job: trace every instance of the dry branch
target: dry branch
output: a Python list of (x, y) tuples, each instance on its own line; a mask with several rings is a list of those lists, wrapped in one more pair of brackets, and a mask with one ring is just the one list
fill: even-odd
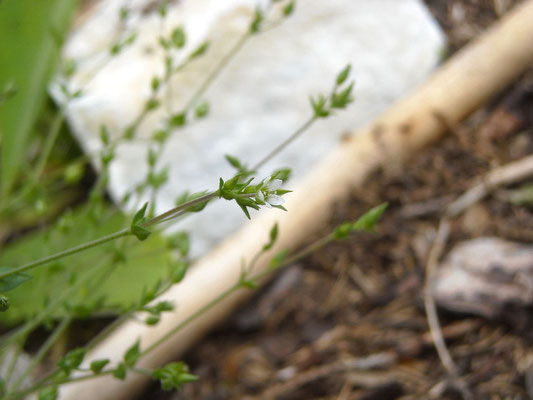
[(501, 167), (494, 169), (482, 178), (480, 182), (471, 188), (447, 207), (446, 211), (446, 215), (450, 217), (456, 217), (466, 209), (482, 199), (486, 196), (493, 190), (499, 186), (514, 183), (533, 175), (533, 154), (517, 161), (509, 163)]

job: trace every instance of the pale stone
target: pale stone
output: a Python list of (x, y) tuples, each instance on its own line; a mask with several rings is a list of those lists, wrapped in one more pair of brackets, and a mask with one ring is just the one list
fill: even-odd
[(503, 317), (511, 310), (518, 315), (523, 314), (528, 315), (528, 307), (533, 306), (533, 246), (492, 237), (481, 237), (459, 243), (453, 248), (439, 267), (433, 282), (434, 296), (439, 305), (454, 311), (477, 314), (489, 318)]
[[(172, 208), (179, 194), (186, 190), (193, 192), (217, 187), (219, 177), (230, 178), (234, 171), (224, 160), (224, 154), (235, 155), (251, 166), (287, 137), (310, 116), (309, 95), (329, 92), (336, 75), (346, 64), (352, 63), (356, 102), (334, 117), (319, 122), (260, 171), (262, 178), (276, 167), (289, 166), (294, 170), (294, 181), (304, 174), (348, 132), (354, 132), (423, 81), (437, 64), (444, 45), (443, 35), (420, 0), (299, 0), (293, 15), (277, 28), (253, 37), (230, 63), (206, 94), (211, 106), (209, 117), (176, 131), (166, 147), (158, 166), (170, 165), (170, 180), (157, 196), (157, 212)], [(65, 57), (81, 60), (77, 72), (68, 83), (72, 88), (83, 87), (84, 95), (72, 102), (68, 109), (68, 120), (85, 151), (96, 155), (101, 146), (99, 135), (100, 126), (105, 125), (117, 136), (133, 121), (150, 94), (150, 81), (154, 75), (161, 76), (164, 70), (163, 53), (157, 42), (158, 35), (182, 24), (187, 34), (187, 44), (181, 55), (182, 59), (208, 38), (212, 42), (208, 52), (172, 79), (168, 103), (150, 115), (141, 125), (139, 131), (140, 140), (120, 146), (111, 168), (109, 191), (116, 201), (143, 180), (147, 171), (146, 158), (147, 140), (167, 113), (179, 111), (206, 76), (249, 26), (257, 2), (252, 0), (185, 0), (170, 2), (167, 19), (163, 23), (150, 0), (127, 1), (108, 0), (101, 2), (72, 34), (65, 46)], [(235, 204), (221, 201), (208, 206), (202, 214), (188, 217), (172, 228), (192, 231), (194, 254), (200, 254), (244, 222), (245, 217)], [(119, 30), (119, 8), (125, 3), (132, 12), (126, 26), (139, 32), (134, 44), (109, 61), (109, 49)], [(57, 99), (61, 98), (58, 88), (52, 90)]]

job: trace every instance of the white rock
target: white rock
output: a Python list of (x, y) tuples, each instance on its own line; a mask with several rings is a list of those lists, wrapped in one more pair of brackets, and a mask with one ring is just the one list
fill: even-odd
[[(210, 116), (174, 133), (165, 150), (159, 166), (170, 165), (170, 181), (157, 196), (157, 211), (162, 212), (172, 207), (178, 195), (185, 190), (194, 191), (217, 188), (218, 177), (229, 178), (234, 172), (224, 159), (225, 154), (234, 155), (252, 165), (282, 141), (310, 116), (309, 95), (329, 91), (336, 74), (348, 63), (352, 63), (356, 102), (346, 111), (324, 121), (320, 121), (261, 171), (263, 177), (276, 167), (291, 166), (297, 180), (322, 156), (335, 146), (343, 134), (354, 131), (388, 107), (391, 103), (422, 82), (438, 62), (443, 46), (443, 35), (420, 0), (299, 0), (294, 14), (277, 28), (253, 37), (230, 63), (206, 94), (211, 106)], [(76, 73), (68, 83), (72, 88), (83, 87), (85, 95), (69, 105), (68, 119), (84, 150), (94, 154), (100, 149), (99, 128), (104, 125), (117, 136), (135, 119), (149, 95), (151, 77), (164, 73), (163, 54), (157, 43), (159, 35), (181, 25), (186, 29), (188, 42), (181, 57), (185, 57), (207, 38), (211, 41), (209, 52), (172, 79), (168, 103), (152, 114), (140, 125), (139, 140), (120, 146), (111, 169), (109, 192), (117, 200), (143, 180), (146, 174), (147, 140), (169, 110), (175, 112), (180, 110), (203, 79), (249, 26), (257, 2), (252, 0), (184, 0), (171, 2), (166, 20), (162, 22), (152, 1), (144, 0), (129, 1), (103, 0), (67, 41), (64, 56), (81, 61)], [(238, 227), (246, 218), (234, 204), (219, 202), (209, 205), (204, 213), (186, 218), (174, 228), (192, 231), (195, 255), (200, 253)], [(138, 30), (138, 38), (133, 45), (108, 62), (108, 52), (119, 31), (119, 10), (124, 3), (132, 11), (125, 28)], [(57, 99), (61, 97), (57, 88), (52, 90)]]
[(514, 308), (516, 314), (520, 309), (527, 315), (527, 307), (533, 306), (533, 246), (492, 237), (482, 237), (462, 242), (455, 246), (440, 265), (433, 284), (434, 296), (440, 306), (456, 311), (476, 314), (489, 318), (502, 317), (506, 310)]

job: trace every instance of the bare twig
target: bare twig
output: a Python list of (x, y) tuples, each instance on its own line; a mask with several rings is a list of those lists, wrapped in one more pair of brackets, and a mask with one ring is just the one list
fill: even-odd
[(439, 226), (438, 231), (429, 254), (426, 266), (426, 277), (424, 289), (424, 304), (431, 336), (439, 357), (444, 367), (452, 379), (453, 383), (461, 392), (464, 400), (472, 400), (473, 397), (466, 384), (461, 378), (458, 372), (455, 364), (446, 346), (439, 321), (432, 289), (433, 276), (439, 259), (444, 249), (450, 230), (450, 225), (448, 219), (441, 219)]
[(448, 217), (456, 217), (469, 207), (481, 200), (490, 193), (500, 186), (515, 183), (528, 177), (533, 175), (533, 155), (531, 155), (497, 168), (493, 169), (485, 175), (476, 179), (477, 184), (473, 186), (462, 195), (454, 200), (452, 196), (444, 196), (406, 205), (402, 209), (400, 213), (403, 218), (417, 218), (433, 214), (439, 213), (443, 206), (445, 208), (444, 215)]
[(457, 216), (469, 207), (482, 199), (497, 187), (506, 184), (510, 184), (516, 182), (533, 175), (533, 154), (519, 160), (494, 169), (482, 178), (481, 182), (471, 188), (449, 205), (446, 210), (445, 215), (449, 217), (453, 217)]
[(368, 357), (345, 359), (347, 360), (340, 360), (311, 369), (296, 376), (292, 379), (284, 383), (272, 386), (264, 392), (257, 398), (266, 399), (276, 398), (284, 394), (290, 393), (296, 390), (300, 387), (306, 384), (328, 376), (351, 371), (367, 371), (375, 369), (381, 369), (389, 367), (397, 361), (397, 355), (393, 352), (386, 352), (369, 355)]

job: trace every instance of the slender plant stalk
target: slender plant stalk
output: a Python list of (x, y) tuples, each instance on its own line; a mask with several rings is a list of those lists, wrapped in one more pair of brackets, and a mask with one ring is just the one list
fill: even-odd
[(217, 67), (212, 70), (204, 81), (195, 92), (187, 103), (185, 107), (186, 111), (192, 109), (198, 102), (210, 86), (225, 68), (229, 63), (232, 58), (241, 50), (247, 41), (251, 36), (251, 34), (248, 30), (236, 43), (228, 53), (222, 58)]
[(23, 265), (7, 272), (0, 273), (0, 279), (2, 279), (13, 274), (24, 272), (36, 267), (43, 265), (48, 263), (89, 249), (94, 247), (117, 239), (123, 237), (131, 235), (130, 229), (128, 228), (103, 237), (75, 247), (57, 253)]
[(43, 310), (6, 339), (1, 342), (0, 349), (2, 350), (18, 340), (22, 341), (27, 335), (47, 318), (57, 307), (61, 305), (67, 300), (84, 285), (91, 281), (98, 271), (102, 268), (106, 267), (111, 258), (103, 261), (102, 264), (93, 269), (89, 269), (87, 273), (79, 279), (70, 287), (53, 298), (52, 302)]
[[(243, 287), (239, 279), (239, 281), (213, 299), (188, 317), (176, 326), (143, 351), (141, 353), (140, 357), (141, 357), (153, 351), (160, 345), (180, 331), (188, 325), (211, 309), (217, 304), (235, 292)], [(285, 267), (293, 263), (299, 259), (306, 256), (329, 243), (333, 240), (332, 234), (328, 234), (328, 235), (314, 242), (289, 258), (278, 267), (273, 269), (267, 269), (253, 276), (250, 281), (257, 283), (270, 274), (275, 270)]]
[[(27, 337), (24, 337), (22, 340), (18, 341), (15, 345), (15, 350), (13, 351), (11, 360), (6, 373), (5, 378), (4, 380), (6, 384), (8, 384), (13, 374), (19, 357), (22, 352), (24, 343)], [(3, 362), (6, 359), (2, 359), (2, 364)]]
[[(20, 398), (27, 394), (49, 386), (89, 379), (99, 376), (112, 374), (114, 369), (103, 370), (98, 373), (69, 378), (59, 381), (51, 382), (51, 378), (58, 375), (58, 369), (29, 388), (17, 393), (19, 386), (37, 365), (68, 326), (73, 317), (69, 316), (63, 320), (41, 348), (36, 356), (21, 378), (17, 381), (8, 395), (14, 398)], [(12, 274), (26, 271), (30, 269), (116, 239), (132, 235), (132, 231), (128, 228), (84, 244), (26, 264), (0, 275), (0, 280)], [(235, 284), (214, 298), (167, 333), (146, 349), (140, 353), (140, 357), (149, 353), (178, 332), (211, 309), (217, 304), (238, 290), (247, 287), (241, 277)], [(191, 97), (185, 107), (186, 112), (190, 111), (200, 100), (209, 87), (225, 68), (229, 62), (245, 44), (252, 35), (251, 31), (247, 31), (221, 60)], [(147, 227), (165, 222), (187, 213), (189, 208), (209, 201), (219, 196), (219, 191), (214, 191), (176, 207), (162, 214), (147, 220), (140, 225)], [(280, 265), (266, 269), (245, 281), (254, 283), (259, 282), (274, 271), (285, 266), (325, 245), (335, 238), (330, 234), (311, 244), (287, 259)], [(319, 118), (316, 113), (292, 134), (262, 159), (253, 169), (255, 170), (263, 166), (310, 127)], [(38, 163), (35, 176), (39, 177), (57, 137), (64, 118), (64, 109), (60, 120), (52, 126), (55, 137), (48, 138), (45, 151)], [(136, 308), (132, 308), (117, 319), (117, 324), (113, 324), (87, 346), (91, 348), (102, 337), (134, 312)], [(246, 275), (250, 274), (259, 258), (265, 251), (261, 251), (254, 256), (247, 269), (242, 272)], [(144, 108), (140, 115), (135, 119), (134, 124), (139, 125), (150, 110)], [(128, 370), (152, 376), (150, 371), (133, 367)], [(163, 292), (170, 289), (171, 283), (157, 292)], [(164, 81), (168, 83), (170, 76), (166, 74)], [(26, 327), (21, 334), (27, 335), (28, 331)], [(243, 194), (243, 196), (252, 197), (255, 194)], [(162, 152), (164, 146), (161, 146), (158, 153)]]
[(17, 380), (10, 389), (10, 391), (15, 392), (40, 362), (70, 325), (72, 321), (72, 316), (68, 316), (63, 318), (59, 325), (58, 325), (40, 348), (37, 354), (34, 356), (24, 372)]
[[(43, 147), (43, 150), (40, 154), (40, 156), (33, 173), (31, 186), (34, 186), (38, 182), (50, 155), (59, 135), (62, 126), (65, 119), (66, 107), (64, 103), (58, 111), (55, 116)], [(68, 102), (69, 98), (65, 101)]]
[(290, 144), (309, 128), (318, 118), (314, 115), (310, 118), (303, 124), (291, 135), (281, 143), (274, 149), (256, 164), (251, 170), (257, 170), (269, 161), (279, 153), (286, 147)]
[(217, 304), (233, 293), (241, 287), (240, 283), (236, 283), (228, 289), (223, 292), (217, 296), (204, 306), (199, 309), (188, 317), (175, 327), (169, 331), (155, 342), (143, 351), (141, 352), (140, 357), (142, 357), (156, 349), (159, 346), (178, 332), (211, 309)]
[(0, 207), (0, 211), (3, 211), (14, 204), (21, 201), (38, 183), (47, 161), (55, 144), (61, 130), (61, 127), (65, 118), (65, 111), (66, 105), (63, 105), (57, 112), (50, 127), (44, 146), (31, 177), (23, 187)]
[(46, 376), (32, 386), (25, 389), (21, 391), (16, 393), (12, 392), (8, 393), (5, 397), (7, 399), (22, 399), (27, 395), (36, 391), (41, 390), (53, 385), (58, 385), (83, 381), (99, 377), (113, 374), (114, 370), (110, 369), (111, 370), (104, 370), (97, 373), (91, 373), (91, 374), (74, 377), (70, 377), (62, 380), (59, 380), (53, 383), (45, 383), (49, 380), (59, 372), (57, 370), (50, 374)]
[(218, 193), (216, 192), (210, 192), (198, 198), (185, 203), (178, 206), (151, 219), (150, 219), (143, 224), (144, 227), (148, 227), (165, 221), (174, 218), (179, 215), (180, 212), (185, 211), (189, 208), (199, 204), (207, 202), (217, 197)]
[[(175, 327), (164, 335), (151, 345), (140, 353), (139, 359), (153, 351), (167, 340), (183, 329), (195, 320), (210, 310), (226, 298), (238, 290), (244, 288), (240, 279), (239, 281), (214, 298), (208, 303), (189, 316)], [(285, 267), (306, 256), (334, 240), (333, 234), (329, 234), (312, 243), (285, 260), (282, 264), (274, 268), (268, 268), (250, 278), (249, 281), (255, 283), (259, 282), (278, 269)], [(21, 392), (9, 394), (15, 398), (20, 398), (25, 395), (45, 388), (53, 384), (57, 385), (91, 379), (99, 376), (112, 374), (114, 369), (101, 371), (97, 374), (86, 375), (73, 378), (68, 378), (62, 381), (51, 383), (47, 383), (49, 379), (57, 374), (58, 370), (53, 372), (31, 387)], [(118, 319), (126, 318), (124, 315)], [(98, 342), (92, 342), (93, 345)], [(110, 331), (106, 330), (106, 334)]]

